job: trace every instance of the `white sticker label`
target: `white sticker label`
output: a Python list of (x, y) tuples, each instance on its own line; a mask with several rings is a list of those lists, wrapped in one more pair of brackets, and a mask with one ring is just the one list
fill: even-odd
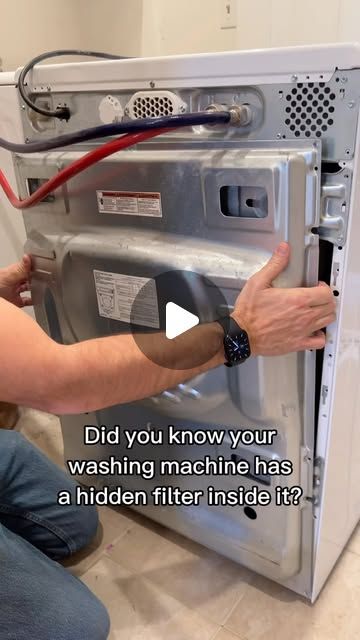
[[(159, 318), (156, 287), (155, 280), (147, 278), (131, 276), (108, 272), (94, 270), (94, 275), (98, 306), (100, 316), (117, 320), (128, 323), (132, 320), (136, 324), (155, 328), (159, 328)], [(133, 303), (136, 297), (145, 284), (148, 284), (146, 291), (142, 297), (141, 302), (137, 303), (136, 317), (131, 318), (131, 312)]]
[(129, 215), (157, 217), (162, 217), (161, 194), (156, 192), (132, 192), (110, 191), (97, 191), (97, 200), (99, 213), (105, 213)]

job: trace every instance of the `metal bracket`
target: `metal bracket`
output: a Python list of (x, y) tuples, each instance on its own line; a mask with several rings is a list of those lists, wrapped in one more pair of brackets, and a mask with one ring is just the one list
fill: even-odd
[(320, 218), (319, 233), (320, 237), (325, 239), (338, 246), (343, 245), (346, 235), (351, 182), (351, 177), (349, 169), (345, 168), (344, 170), (336, 174), (323, 174), (321, 192)]
[(301, 449), (301, 468), (300, 485), (303, 490), (303, 495), (302, 504), (303, 508), (312, 498), (313, 492), (313, 477), (312, 456), (311, 452), (309, 448), (302, 446)]
[(325, 462), (323, 458), (317, 457), (314, 462), (313, 473), (313, 493), (312, 502), (314, 506), (318, 506), (320, 502), (322, 493), (323, 480), (324, 476), (324, 466)]

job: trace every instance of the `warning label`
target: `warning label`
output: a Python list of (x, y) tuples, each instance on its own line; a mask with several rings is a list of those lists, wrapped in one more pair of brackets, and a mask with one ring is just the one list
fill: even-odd
[(111, 191), (97, 191), (97, 197), (99, 213), (105, 213), (129, 215), (157, 217), (162, 217), (161, 194), (156, 192), (133, 192)]
[[(155, 328), (159, 328), (159, 318), (156, 287), (155, 280), (147, 278), (131, 276), (108, 272), (94, 270), (95, 285), (99, 312), (100, 316), (117, 320), (128, 323), (131, 321), (139, 325)], [(141, 304), (137, 298), (136, 315), (131, 317), (132, 306), (135, 299), (146, 283), (144, 297), (140, 296)]]

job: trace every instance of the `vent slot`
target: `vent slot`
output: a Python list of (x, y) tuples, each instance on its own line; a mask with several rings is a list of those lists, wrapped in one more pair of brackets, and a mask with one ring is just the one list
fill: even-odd
[(335, 105), (334, 103), (337, 98), (335, 91), (324, 83), (311, 83), (298, 83), (285, 97), (286, 101), (285, 116), (285, 124), (290, 132), (296, 137), (304, 137), (308, 138), (313, 137), (321, 138), (334, 123)]
[(145, 91), (134, 94), (127, 105), (126, 110), (127, 115), (132, 119), (152, 118), (166, 116), (176, 115), (185, 112), (187, 108), (185, 103), (174, 93), (167, 91)]

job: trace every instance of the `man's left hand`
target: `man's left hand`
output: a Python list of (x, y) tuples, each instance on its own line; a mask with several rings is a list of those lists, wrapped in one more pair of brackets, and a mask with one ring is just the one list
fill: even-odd
[(31, 259), (29, 255), (24, 255), (21, 261), (0, 270), (0, 297), (1, 297), (20, 308), (33, 305), (32, 304), (31, 294), (27, 296), (23, 296), (22, 294), (30, 291)]

